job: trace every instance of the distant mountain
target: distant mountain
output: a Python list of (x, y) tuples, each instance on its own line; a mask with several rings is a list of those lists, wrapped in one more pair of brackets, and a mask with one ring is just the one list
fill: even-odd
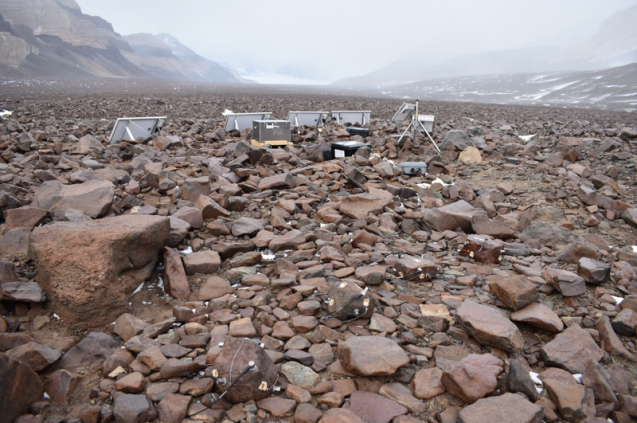
[(418, 81), (449, 77), (545, 72), (591, 70), (615, 67), (637, 62), (637, 5), (612, 15), (603, 21), (598, 32), (589, 41), (566, 47), (541, 46), (508, 50), (482, 52), (459, 56), (444, 60), (439, 57), (428, 57), (425, 51), (420, 57), (405, 57), (381, 69), (362, 76), (343, 79), (335, 82), (334, 85), (346, 87), (371, 87), (378, 88)]
[(163, 79), (190, 81), (239, 83), (243, 81), (240, 76), (212, 61), (202, 57), (181, 43), (174, 37), (168, 34), (134, 34), (123, 37), (132, 48), (132, 52), (124, 54), (126, 58), (153, 76)]
[(5, 76), (60, 76), (75, 77), (88, 76), (111, 77), (148, 77), (147, 73), (124, 57), (124, 52), (132, 52), (131, 48), (121, 36), (113, 31), (111, 24), (98, 17), (83, 15), (75, 0), (1, 0), (0, 6), (0, 73)]
[(632, 111), (637, 111), (637, 63), (601, 70), (572, 72), (537, 73), (533, 74), (486, 75), (468, 76), (427, 80), (409, 84), (397, 85), (380, 90), (382, 94), (394, 97), (427, 100), (498, 103), (505, 104), (528, 104), (609, 109), (618, 109)]
[(0, 75), (7, 77), (82, 77), (155, 78), (217, 82), (243, 82), (236, 73), (198, 55), (168, 35), (138, 37), (132, 36), (132, 44), (113, 30), (112, 24), (99, 17), (84, 15), (75, 0), (0, 0)]

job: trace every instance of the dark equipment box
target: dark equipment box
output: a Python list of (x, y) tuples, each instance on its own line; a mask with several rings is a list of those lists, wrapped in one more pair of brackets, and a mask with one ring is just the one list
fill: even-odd
[(352, 157), (359, 148), (369, 146), (369, 144), (367, 144), (355, 141), (340, 141), (336, 142), (331, 142), (332, 158), (347, 157)]
[(264, 143), (270, 141), (284, 141), (287, 143), (291, 143), (291, 131), (290, 122), (286, 120), (253, 120), (253, 126), (252, 139), (260, 143)]
[(370, 132), (369, 128), (353, 127), (347, 127), (346, 129), (350, 135), (359, 135), (363, 137), (364, 138), (368, 137)]
[(398, 164), (398, 168), (402, 168), (405, 175), (416, 175), (420, 172), (423, 176), (426, 175), (427, 169), (427, 164), (423, 162), (406, 162)]

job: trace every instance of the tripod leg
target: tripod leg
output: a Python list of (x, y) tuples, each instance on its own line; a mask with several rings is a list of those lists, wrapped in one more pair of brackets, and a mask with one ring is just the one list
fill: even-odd
[(438, 154), (439, 155), (441, 155), (441, 151), (440, 150), (433, 139), (432, 138), (429, 133), (421, 122), (419, 120), (419, 124), (422, 129), (429, 139), (431, 143), (434, 147)]
[(412, 128), (413, 123), (410, 123), (403, 133), (402, 134), (398, 141), (399, 144), (402, 139), (406, 134), (410, 128), (411, 126)]

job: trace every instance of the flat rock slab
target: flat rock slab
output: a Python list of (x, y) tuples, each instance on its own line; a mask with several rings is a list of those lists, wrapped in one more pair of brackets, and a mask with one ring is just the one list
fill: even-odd
[(513, 422), (520, 423), (542, 423), (544, 418), (543, 407), (532, 403), (524, 397), (520, 395), (509, 393), (503, 395), (481, 399), (473, 404), (464, 408), (460, 413), (458, 419), (458, 423), (509, 423)]
[(590, 360), (598, 361), (602, 359), (603, 355), (603, 351), (597, 345), (589, 333), (578, 325), (573, 325), (560, 334), (556, 336), (554, 340), (544, 346), (540, 351), (545, 364), (562, 368), (572, 373), (584, 373), (586, 362)]
[(465, 300), (458, 309), (456, 316), (460, 322), (477, 341), (484, 345), (493, 346), (509, 352), (520, 352), (524, 346), (524, 340), (518, 328), (508, 319), (495, 309), (471, 301)]
[(320, 380), (320, 376), (309, 367), (308, 367), (296, 362), (287, 362), (281, 368), (281, 373), (287, 378), (289, 382), (303, 389), (311, 390)]
[(341, 200), (340, 212), (354, 219), (362, 219), (366, 217), (368, 213), (378, 214), (383, 212), (384, 208), (385, 207), (392, 203), (392, 199), (391, 194), (389, 197), (385, 196), (381, 197), (368, 193), (363, 194), (359, 194), (347, 196)]
[(539, 303), (535, 303), (529, 305), (526, 307), (511, 314), (510, 317), (512, 321), (526, 323), (549, 332), (558, 333), (562, 331), (564, 326), (563, 322), (556, 313), (546, 306)]
[(371, 423), (389, 423), (396, 417), (402, 415), (407, 414), (407, 408), (390, 399), (372, 392), (362, 391), (355, 391), (350, 396), (348, 405), (344, 406), (366, 422)]
[(8, 282), (0, 285), (0, 292), (2, 300), (8, 300), (20, 302), (29, 302), (42, 303), (46, 301), (46, 295), (37, 283), (33, 282)]
[(52, 214), (61, 218), (68, 209), (74, 209), (82, 211), (86, 215), (94, 219), (104, 216), (110, 209), (115, 192), (115, 186), (110, 182), (99, 179), (95, 179), (84, 183), (72, 185), (63, 185), (56, 180), (43, 182), (35, 192), (31, 206), (49, 211)]
[(388, 376), (393, 374), (401, 367), (409, 363), (409, 358), (403, 349), (394, 342), (387, 338), (375, 336), (355, 336), (346, 341), (339, 344), (339, 354), (341, 363), (346, 370), (362, 376)]

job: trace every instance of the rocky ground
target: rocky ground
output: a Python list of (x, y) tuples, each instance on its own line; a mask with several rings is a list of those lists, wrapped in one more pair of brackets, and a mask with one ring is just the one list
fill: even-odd
[[(13, 111), (0, 121), (0, 205), (5, 219), (0, 234), (0, 422), (260, 422), (580, 422), (628, 422), (637, 417), (636, 350), (637, 304), (637, 218), (634, 150), (637, 136), (635, 113), (550, 108), (444, 103), (426, 103), (425, 112), (436, 115), (434, 137), (443, 152), (439, 157), (425, 139), (397, 141), (406, 124), (388, 121), (402, 101), (339, 95), (315, 89), (304, 92), (292, 87), (222, 87), (116, 82), (15, 81), (0, 86), (0, 109)], [(221, 111), (270, 111), (284, 119), (288, 110), (372, 110), (370, 137), (350, 136), (346, 128), (329, 123), (323, 131), (303, 127), (286, 149), (252, 148), (248, 132), (224, 132)], [(118, 116), (168, 116), (160, 137), (107, 144), (111, 126)], [(350, 139), (368, 143), (352, 157), (324, 161), (331, 142)], [(395, 165), (408, 161), (427, 161), (428, 175), (407, 176)], [(214, 401), (243, 370), (245, 374), (222, 400)], [(347, 316), (336, 312), (331, 300), (346, 306)], [(347, 304), (358, 292), (366, 295)]]

